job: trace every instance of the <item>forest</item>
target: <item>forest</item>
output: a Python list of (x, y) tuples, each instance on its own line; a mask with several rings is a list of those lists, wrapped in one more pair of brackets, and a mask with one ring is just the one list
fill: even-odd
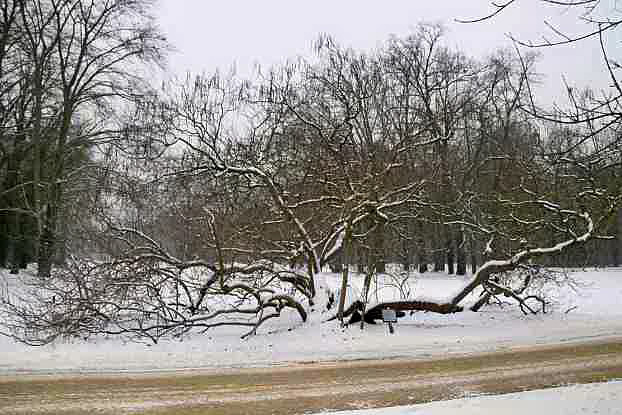
[[(607, 34), (621, 22), (607, 18), (600, 21), (593, 7), (586, 12), (594, 30), (574, 38), (559, 33), (559, 40), (492, 51), (483, 59), (447, 45), (443, 25), (419, 23), (409, 36), (388, 38), (374, 50), (352, 50), (326, 34), (317, 38), (312, 57), (293, 59), (244, 79), (232, 71), (162, 78), (170, 46), (156, 25), (149, 0), (0, 0), (0, 266), (23, 276), (27, 292), (3, 300), (0, 309), (7, 322), (1, 331), (29, 344), (45, 344), (59, 337), (107, 334), (150, 340), (231, 325), (247, 327), (251, 335), (266, 321), (291, 310), (303, 321), (320, 308), (336, 320), (377, 319), (364, 294), (359, 301), (346, 303), (348, 278), (363, 274), (366, 291), (377, 274), (442, 272), (473, 277), (463, 289), (444, 300), (422, 297), (395, 299), (393, 309), (447, 313), (481, 309), (497, 296), (512, 298), (525, 312), (545, 312), (545, 299), (525, 293), (531, 282), (549, 277), (549, 267), (619, 266), (622, 262), (620, 199), (622, 179), (620, 127), (622, 89), (617, 81), (618, 64), (608, 56)], [(568, 87), (564, 105), (548, 107), (538, 102), (538, 46), (572, 46), (582, 36), (592, 38), (602, 50), (602, 63), (612, 79), (609, 91)], [(328, 272), (340, 275), (342, 290), (328, 292), (322, 282)], [(465, 307), (464, 298), (479, 289), (479, 300)], [(500, 5), (486, 20), (504, 11)]]

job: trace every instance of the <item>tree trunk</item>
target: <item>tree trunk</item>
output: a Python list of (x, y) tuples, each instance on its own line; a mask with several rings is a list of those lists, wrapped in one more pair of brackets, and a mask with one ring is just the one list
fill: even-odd
[(371, 270), (376, 273), (385, 273), (386, 271), (385, 248), (384, 250), (385, 237), (384, 233), (385, 231), (385, 227), (383, 223), (378, 223), (374, 232), (374, 245), (372, 248), (372, 257), (373, 263), (371, 260), (370, 267), (373, 269), (368, 269), (368, 274)]
[(344, 311), (348, 282), (349, 266), (351, 261), (351, 257), (352, 233), (349, 223), (346, 229), (342, 247), (343, 253), (343, 262), (342, 279), (341, 288), (338, 307), (337, 314), (342, 326), (344, 325)]
[(472, 274), (474, 274), (477, 272), (478, 264), (478, 257), (476, 247), (475, 239), (471, 233), (470, 238), (470, 258)]
[(449, 275), (453, 275), (455, 273), (454, 270), (455, 261), (452, 237), (452, 234), (449, 229), (445, 229), (446, 240), (446, 258), (448, 273)]
[(52, 187), (52, 194), (44, 212), (41, 234), (39, 240), (38, 265), (38, 273), (39, 277), (48, 277), (51, 271), (57, 242), (57, 234), (56, 230), (61, 200), (60, 185), (55, 183)]
[[(372, 278), (374, 274), (374, 270), (370, 269), (366, 274), (364, 283), (363, 292), (361, 312), (362, 315), (365, 315), (365, 312), (368, 301), (370, 287)], [(364, 326), (365, 319), (361, 319), (360, 325), (360, 329), (363, 330)]]
[[(41, 215), (41, 208), (42, 204), (41, 200), (42, 158), (42, 139), (41, 135), (42, 127), (42, 100), (43, 94), (42, 63), (35, 55), (34, 87), (33, 88), (34, 99), (33, 120), (32, 139), (34, 144), (33, 149), (33, 160), (32, 167), (33, 171), (32, 206), (35, 215), (37, 228), (36, 239), (41, 239), (43, 232), (43, 225)], [(39, 255), (39, 243), (34, 243), (35, 255)]]
[(460, 229), (456, 234), (456, 244), (457, 264), (456, 275), (466, 275), (466, 256), (464, 246), (464, 232)]
[(0, 267), (4, 269), (7, 265), (8, 233), (8, 227), (6, 222), (7, 220), (7, 216), (4, 212), (0, 212)]
[[(11, 274), (17, 274), (19, 271), (20, 259), (20, 246), (19, 242), (22, 237), (20, 230), (20, 225), (21, 215), (19, 211), (15, 210), (9, 210), (7, 216), (7, 239), (6, 258), (7, 264)], [(18, 158), (14, 153), (13, 157), (9, 157), (7, 168), (6, 188), (10, 189), (7, 195), (8, 203), (8, 208), (17, 209), (21, 207), (17, 193), (19, 166)]]
[(401, 240), (402, 250), (402, 264), (404, 272), (408, 272), (410, 270), (412, 263), (412, 257), (410, 243), (409, 239), (405, 238)]
[(9, 234), (7, 250), (7, 262), (11, 274), (18, 274), (20, 267), (20, 246), (19, 242), (21, 238), (19, 225), (20, 215), (18, 212), (11, 212), (9, 216)]
[[(381, 303), (368, 310), (364, 310), (364, 306), (361, 301), (357, 301), (350, 305), (344, 313), (344, 318), (350, 316), (347, 325), (352, 324), (357, 322), (361, 322), (361, 328), (364, 322), (375, 325), (377, 320), (382, 320), (382, 310), (387, 309), (395, 310), (397, 317), (401, 317), (405, 316), (405, 311), (416, 311), (433, 312), (443, 314), (449, 314), (464, 311), (464, 307), (450, 303), (438, 303), (420, 300), (413, 300), (409, 301), (397, 301)], [(334, 315), (329, 321), (335, 319)]]
[(434, 252), (434, 269), (433, 267), (434, 272), (444, 272), (445, 270), (444, 258), (443, 254), (442, 249), (436, 248)]
[(42, 233), (39, 240), (38, 267), (38, 273), (39, 277), (48, 277), (51, 273), (53, 253), (54, 255), (55, 237), (53, 229), (52, 218), (46, 214), (43, 220), (43, 226)]
[(622, 245), (621, 247), (622, 241), (622, 209), (618, 209), (615, 215), (615, 230), (614, 239), (612, 240), (613, 248), (612, 257), (613, 255), (613, 266), (620, 266), (621, 262), (622, 255), (621, 251)]
[(423, 234), (423, 227), (419, 222), (417, 229), (417, 254), (418, 272), (423, 273), (427, 272), (428, 265), (428, 261), (426, 241)]
[(331, 271), (331, 272), (336, 273), (341, 272), (343, 269), (344, 264), (343, 263), (343, 245), (339, 250), (329, 262), (328, 264)]

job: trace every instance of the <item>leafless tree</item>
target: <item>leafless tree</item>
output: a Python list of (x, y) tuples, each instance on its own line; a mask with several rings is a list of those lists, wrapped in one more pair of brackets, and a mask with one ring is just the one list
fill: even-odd
[[(15, 141), (14, 151), (8, 159), (14, 163), (8, 168), (6, 192), (10, 199), (2, 209), (9, 216), (27, 216), (34, 229), (31, 236), (41, 275), (48, 275), (58, 242), (63, 240), (60, 234), (62, 210), (70, 196), (68, 183), (78, 176), (86, 159), (96, 157), (94, 147), (110, 141), (115, 130), (114, 110), (138, 93), (145, 85), (140, 76), (141, 64), (160, 62), (166, 47), (149, 14), (150, 1), (140, 0), (108, 1), (58, 1), (36, 0), (2, 1), (3, 15), (8, 24), (5, 37), (3, 59), (9, 65), (4, 65), (3, 81), (5, 102), (13, 105), (3, 107), (3, 119), (10, 120), (10, 124), (4, 123), (3, 135)], [(22, 176), (14, 180), (10, 176)]]

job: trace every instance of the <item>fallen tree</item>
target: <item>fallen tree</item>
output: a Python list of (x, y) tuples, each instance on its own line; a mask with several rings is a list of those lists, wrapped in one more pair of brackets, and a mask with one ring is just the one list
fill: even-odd
[[(502, 260), (490, 260), (483, 264), (466, 284), (455, 294), (447, 299), (437, 300), (424, 297), (381, 302), (369, 307), (360, 299), (354, 301), (346, 307), (343, 314), (344, 318), (350, 317), (347, 324), (363, 321), (373, 324), (377, 320), (382, 319), (382, 310), (390, 309), (402, 312), (401, 317), (407, 311), (414, 312), (418, 311), (445, 314), (460, 312), (467, 310), (477, 312), (493, 298), (499, 295), (513, 299), (518, 305), (523, 313), (535, 314), (546, 311), (546, 301), (541, 296), (533, 294), (525, 294), (530, 285), (534, 280), (534, 273), (526, 273), (517, 289), (500, 282), (499, 276), (521, 268), (528, 269), (527, 263), (539, 257), (554, 255), (578, 245), (584, 244), (590, 240), (599, 237), (595, 232), (618, 208), (620, 197), (609, 197), (608, 207), (602, 216), (595, 222), (589, 213), (568, 209), (564, 209), (555, 204), (540, 200), (531, 202), (548, 211), (553, 211), (562, 223), (570, 224), (578, 221), (582, 223), (583, 233), (576, 235), (575, 230), (568, 227), (564, 231), (572, 237), (547, 247), (539, 247), (521, 250), (509, 258)], [(464, 300), (479, 288), (482, 289), (478, 299), (472, 304), (464, 305)], [(539, 307), (534, 307), (530, 302), (536, 302)], [(335, 315), (328, 320), (336, 319), (339, 315)], [(540, 272), (540, 267), (533, 267), (538, 270), (536, 274)], [(470, 226), (476, 225), (464, 223)]]

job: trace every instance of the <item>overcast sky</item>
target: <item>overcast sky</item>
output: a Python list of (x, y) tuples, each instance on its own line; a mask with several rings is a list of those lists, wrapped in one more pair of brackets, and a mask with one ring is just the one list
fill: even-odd
[[(238, 73), (245, 76), (251, 72), (254, 65), (271, 66), (290, 58), (310, 55), (312, 44), (321, 33), (331, 34), (341, 44), (368, 51), (386, 40), (391, 35), (404, 36), (410, 34), (417, 22), (440, 22), (445, 24), (448, 30), (447, 42), (471, 56), (482, 57), (501, 47), (512, 47), (507, 33), (522, 39), (539, 40), (547, 32), (544, 20), (557, 24), (569, 32), (578, 31), (586, 27), (577, 20), (575, 11), (557, 7), (545, 6), (536, 0), (522, 0), (491, 21), (475, 24), (460, 24), (454, 20), (482, 16), (491, 10), (490, 0), (222, 0), (160, 0), (157, 13), (161, 28), (177, 51), (170, 56), (169, 68), (173, 73), (183, 74), (187, 71), (198, 72), (230, 69), (234, 63)], [(569, 47), (549, 48), (543, 51), (538, 70), (546, 76), (546, 85), (540, 93), (545, 102), (562, 94), (562, 75), (577, 86), (594, 85), (600, 88), (608, 84), (603, 69), (598, 43), (592, 41)]]

